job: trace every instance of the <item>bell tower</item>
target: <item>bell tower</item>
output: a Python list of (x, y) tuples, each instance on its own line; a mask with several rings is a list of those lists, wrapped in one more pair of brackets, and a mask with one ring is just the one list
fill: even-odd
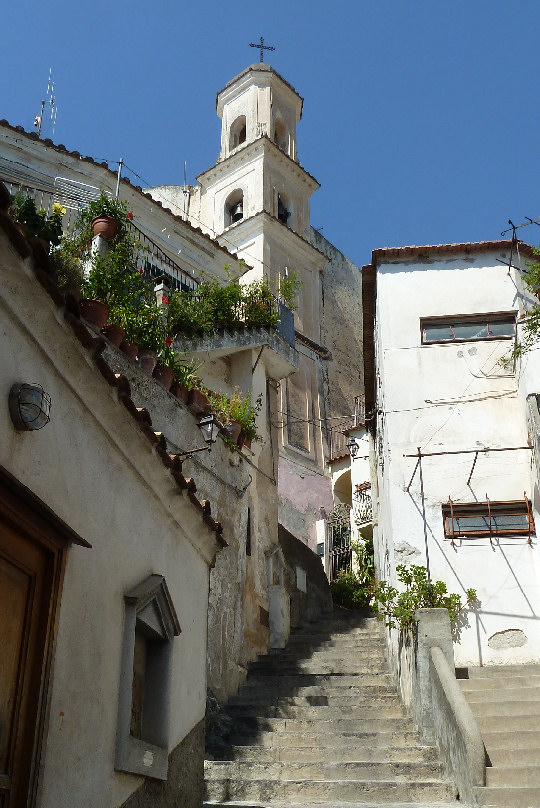
[[(281, 383), (276, 419), (280, 422), (280, 485), (288, 485), (295, 475), (309, 470), (311, 483), (316, 478), (320, 489), (319, 504), (327, 501), (328, 479), (326, 475), (322, 426), (325, 421), (324, 398), (325, 350), (321, 346), (321, 276), (329, 258), (314, 246), (310, 218), (310, 197), (320, 185), (299, 163), (297, 145), (297, 125), (301, 118), (303, 100), (292, 86), (267, 64), (259, 63), (250, 66), (229, 82), (217, 95), (216, 109), (221, 121), (221, 139), (219, 156), (215, 165), (198, 176), (199, 190), (190, 209), (194, 224), (199, 221), (223, 244), (245, 262), (248, 268), (241, 281), (246, 283), (265, 277), (277, 296), (283, 279), (295, 273), (301, 284), (294, 319), (299, 362), (298, 371)], [(303, 540), (314, 540), (313, 529), (306, 526)]]
[(238, 150), (263, 136), (267, 137), (277, 145), (280, 150), (296, 162), (296, 125), (301, 118), (303, 99), (267, 63), (252, 64), (248, 69), (227, 84), (217, 95), (217, 114), (222, 119), (221, 148), (218, 161), (226, 159)]

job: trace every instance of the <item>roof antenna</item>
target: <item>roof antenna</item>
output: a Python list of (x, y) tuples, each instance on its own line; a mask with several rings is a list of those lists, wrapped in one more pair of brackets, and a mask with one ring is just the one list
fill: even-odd
[(41, 101), (41, 105), (40, 114), (34, 117), (34, 125), (37, 129), (38, 137), (41, 137), (45, 107), (48, 103), (50, 106), (50, 117), (52, 124), (52, 135), (54, 135), (56, 121), (57, 109), (54, 96), (54, 83), (52, 80), (52, 69), (50, 67), (47, 90), (47, 98)]
[(187, 161), (184, 161), (184, 173), (183, 196), (183, 216), (184, 220), (187, 220), (187, 202), (189, 195), (189, 190), (187, 187)]

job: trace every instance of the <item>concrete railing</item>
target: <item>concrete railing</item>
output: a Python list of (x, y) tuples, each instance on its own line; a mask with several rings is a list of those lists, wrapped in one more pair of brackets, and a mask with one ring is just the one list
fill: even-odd
[(461, 800), (475, 804), (475, 787), (485, 786), (485, 751), (480, 731), (469, 706), (456, 680), (450, 623), (448, 611), (444, 609), (421, 609), (416, 612), (418, 623), (417, 636), (399, 644), (398, 648), (390, 648), (390, 658), (394, 663), (402, 700), (418, 725), (425, 738), (437, 743), (447, 775), (455, 782)]

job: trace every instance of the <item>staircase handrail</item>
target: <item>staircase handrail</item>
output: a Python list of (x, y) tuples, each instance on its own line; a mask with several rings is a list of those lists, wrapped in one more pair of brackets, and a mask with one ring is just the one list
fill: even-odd
[(484, 744), (477, 722), (448, 662), (445, 654), (439, 646), (431, 646), (430, 651), (430, 673), (434, 731), (440, 749), (459, 790), (461, 798), (470, 798), (473, 787), (486, 786), (486, 765)]

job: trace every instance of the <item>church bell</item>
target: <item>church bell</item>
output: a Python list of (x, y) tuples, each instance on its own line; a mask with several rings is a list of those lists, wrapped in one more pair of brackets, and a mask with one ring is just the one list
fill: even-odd
[(234, 223), (242, 219), (243, 217), (243, 201), (239, 201), (238, 203), (231, 207), (230, 212), (231, 218), (231, 222)]

